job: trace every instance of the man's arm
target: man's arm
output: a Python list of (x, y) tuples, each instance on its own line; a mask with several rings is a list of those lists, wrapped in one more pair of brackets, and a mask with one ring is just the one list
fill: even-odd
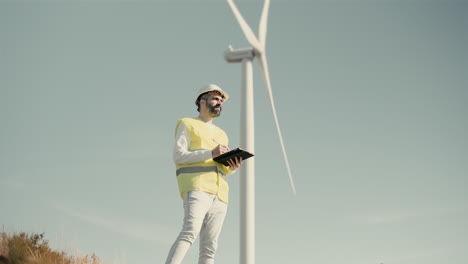
[(190, 164), (204, 161), (208, 159), (212, 158), (212, 150), (199, 150), (189, 151), (190, 139), (190, 135), (185, 126), (181, 121), (178, 127), (175, 139), (175, 142), (173, 152), (173, 159), (174, 163), (179, 164)]

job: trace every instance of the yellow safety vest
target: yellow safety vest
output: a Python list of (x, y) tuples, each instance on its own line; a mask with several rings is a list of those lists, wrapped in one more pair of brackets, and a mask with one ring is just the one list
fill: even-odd
[[(221, 201), (228, 203), (228, 197), (229, 187), (226, 178), (229, 168), (221, 164), (214, 161), (211, 158), (201, 162), (189, 164), (176, 164), (176, 172), (179, 190), (182, 199), (187, 192), (194, 190), (200, 190), (212, 194), (216, 194)], [(213, 125), (213, 130), (209, 128), (207, 124), (202, 120), (198, 118), (184, 118), (177, 121), (176, 132), (181, 121), (185, 126), (190, 135), (190, 140), (189, 151), (199, 150), (203, 149), (208, 150), (214, 149), (219, 143), (228, 146), (228, 138), (225, 132), (217, 126)]]

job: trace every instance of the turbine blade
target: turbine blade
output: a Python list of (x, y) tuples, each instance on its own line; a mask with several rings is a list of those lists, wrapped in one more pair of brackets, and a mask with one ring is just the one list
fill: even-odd
[(259, 28), (259, 41), (262, 46), (263, 49), (265, 49), (266, 41), (267, 28), (268, 18), (269, 8), (270, 4), (270, 0), (265, 0), (260, 21)]
[(289, 163), (282, 136), (281, 130), (276, 112), (276, 109), (272, 92), (270, 80), (269, 75), (268, 67), (265, 54), (261, 54), (259, 57), (259, 64), (263, 77), (271, 105), (273, 115), (282, 150), (288, 173), (290, 183), (293, 193), (296, 194), (295, 184), (294, 183)]
[(248, 41), (255, 49), (256, 50), (261, 53), (263, 52), (263, 48), (262, 47), (259, 43), (256, 37), (248, 24), (240, 13), (237, 7), (233, 1), (234, 0), (227, 0), (227, 1), (231, 8), (233, 13), (237, 20), (245, 36)]

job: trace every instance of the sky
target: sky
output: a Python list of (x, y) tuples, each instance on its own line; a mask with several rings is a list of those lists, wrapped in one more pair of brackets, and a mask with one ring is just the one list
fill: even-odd
[[(255, 61), (254, 66), (256, 157), (256, 263), (387, 264), (468, 263), (468, 139), (468, 0), (347, 0), (275, 1), (271, 3), (266, 47), (274, 97), (297, 191), (295, 196), (291, 190), (266, 92)], [(228, 47), (242, 48), (248, 45), (226, 1), (216, 0), (94, 0), (0, 0), (0, 225), (7, 232), (44, 233), (53, 248), (81, 255), (97, 254), (106, 264), (135, 263), (144, 264), (163, 263), (181, 227), (183, 210), (177, 187), (172, 152), (175, 125), (179, 118), (197, 116), (193, 101), (198, 88), (209, 83), (216, 83), (230, 94), (221, 116), (214, 121), (229, 134), (231, 148), (239, 147), (241, 65), (224, 62), (223, 53)], [(239, 264), (239, 177), (237, 173), (230, 176), (230, 203), (217, 254), (217, 263)], [(253, 30), (257, 32), (263, 0), (235, 1)], [(198, 243), (188, 253), (185, 263), (196, 263)]]

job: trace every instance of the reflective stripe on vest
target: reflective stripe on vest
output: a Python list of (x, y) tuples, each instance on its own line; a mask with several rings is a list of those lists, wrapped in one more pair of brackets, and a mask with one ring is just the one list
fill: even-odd
[(218, 170), (217, 166), (193, 166), (189, 167), (183, 167), (176, 170), (176, 176), (178, 176), (183, 173), (194, 173), (211, 172), (215, 172), (219, 173), (223, 176), (225, 176), (223, 172), (220, 170)]

